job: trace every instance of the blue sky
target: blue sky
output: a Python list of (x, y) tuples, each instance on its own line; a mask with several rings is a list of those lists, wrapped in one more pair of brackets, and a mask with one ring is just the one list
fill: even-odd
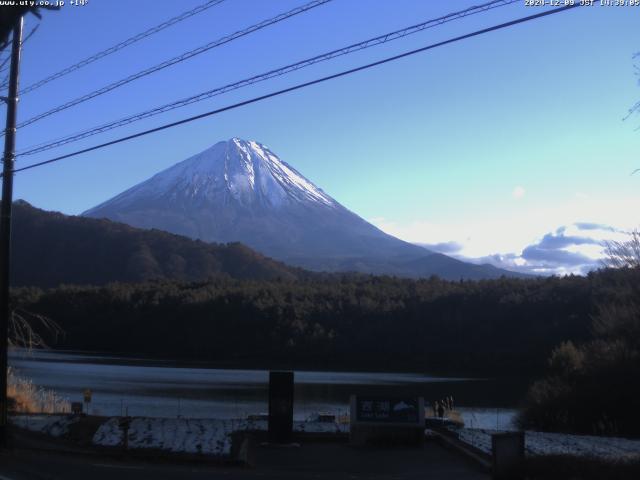
[[(640, 95), (631, 55), (640, 50), (640, 7), (593, 7), (581, 8), (450, 45), (360, 73), (46, 167), (16, 175), (15, 195), (43, 208), (75, 215), (218, 141), (235, 136), (262, 142), (341, 203), (391, 234), (459, 256), (524, 270), (551, 273), (581, 272), (595, 265), (606, 238), (617, 238), (640, 223), (640, 175), (629, 175), (640, 163), (640, 115), (621, 121)], [(474, 5), (477, 1), (337, 0), (233, 42), (20, 130), (17, 143), (20, 149), (393, 30)], [(178, 54), (302, 4), (304, 0), (227, 0), (222, 4), (21, 98), (19, 115), (22, 120)], [(205, 0), (92, 0), (84, 7), (65, 6), (60, 12), (46, 13), (37, 33), (25, 46), (22, 69), (23, 86), (199, 4)], [(57, 150), (17, 160), (22, 165), (104, 141), (518, 17), (542, 11), (519, 3), (435, 28), (197, 104)], [(27, 20), (27, 32), (37, 21), (32, 17)]]

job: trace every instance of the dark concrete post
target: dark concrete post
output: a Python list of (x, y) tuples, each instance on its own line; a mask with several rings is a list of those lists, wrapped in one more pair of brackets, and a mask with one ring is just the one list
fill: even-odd
[(269, 375), (269, 414), (268, 427), (269, 441), (273, 443), (291, 443), (292, 439), (293, 421), (294, 381), (294, 373), (291, 371), (271, 371)]
[(524, 432), (507, 432), (492, 435), (492, 457), (493, 455), (492, 478), (496, 480), (506, 479), (513, 480), (521, 478), (521, 469), (523, 465), (525, 456), (525, 436)]

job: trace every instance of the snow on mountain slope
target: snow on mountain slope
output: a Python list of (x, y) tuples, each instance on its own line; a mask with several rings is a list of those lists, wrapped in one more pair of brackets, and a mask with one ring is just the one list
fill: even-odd
[(85, 212), (89, 216), (105, 207), (126, 206), (142, 199), (161, 198), (167, 196), (176, 200), (181, 197), (226, 203), (233, 200), (244, 206), (250, 207), (259, 204), (276, 207), (293, 202), (312, 202), (329, 207), (336, 207), (336, 202), (305, 178), (291, 166), (282, 161), (265, 146), (254, 141), (246, 141), (234, 138), (226, 142), (219, 142), (212, 147), (159, 173), (148, 180), (128, 190), (109, 201)]

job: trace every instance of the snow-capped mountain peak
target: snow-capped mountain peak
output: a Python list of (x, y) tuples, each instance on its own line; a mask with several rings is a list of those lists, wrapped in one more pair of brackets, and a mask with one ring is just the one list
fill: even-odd
[[(294, 203), (310, 203), (334, 209), (338, 204), (291, 166), (282, 160), (264, 145), (255, 141), (247, 141), (235, 137), (227, 141), (219, 142), (207, 149), (157, 174), (148, 180), (124, 192), (107, 203), (122, 206), (145, 198), (150, 200), (165, 197), (172, 201), (183, 203), (186, 201), (222, 203), (235, 202), (247, 207), (261, 205), (276, 207)], [(102, 208), (104, 204), (95, 208)]]
[(166, 169), (111, 199), (87, 211), (82, 215), (119, 221), (138, 227), (160, 229), (206, 241), (223, 242), (239, 241), (269, 256), (299, 264), (300, 258), (348, 258), (352, 257), (424, 254), (425, 250), (387, 235), (338, 203), (290, 165), (282, 160), (266, 146), (256, 141), (247, 141), (236, 137), (221, 142)]

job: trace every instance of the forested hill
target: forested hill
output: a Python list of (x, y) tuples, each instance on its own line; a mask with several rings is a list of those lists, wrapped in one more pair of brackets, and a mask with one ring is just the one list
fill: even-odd
[(12, 285), (50, 287), (62, 284), (81, 284), (100, 285), (115, 281), (124, 282), (136, 282), (154, 279), (197, 280), (219, 277), (228, 277), (236, 279), (275, 279), (292, 280), (307, 274), (303, 270), (293, 268), (264, 256), (239, 243), (223, 244), (212, 244), (194, 240), (157, 230), (142, 230), (111, 221), (64, 215), (60, 213), (40, 210), (23, 201), (15, 201), (12, 228)]

